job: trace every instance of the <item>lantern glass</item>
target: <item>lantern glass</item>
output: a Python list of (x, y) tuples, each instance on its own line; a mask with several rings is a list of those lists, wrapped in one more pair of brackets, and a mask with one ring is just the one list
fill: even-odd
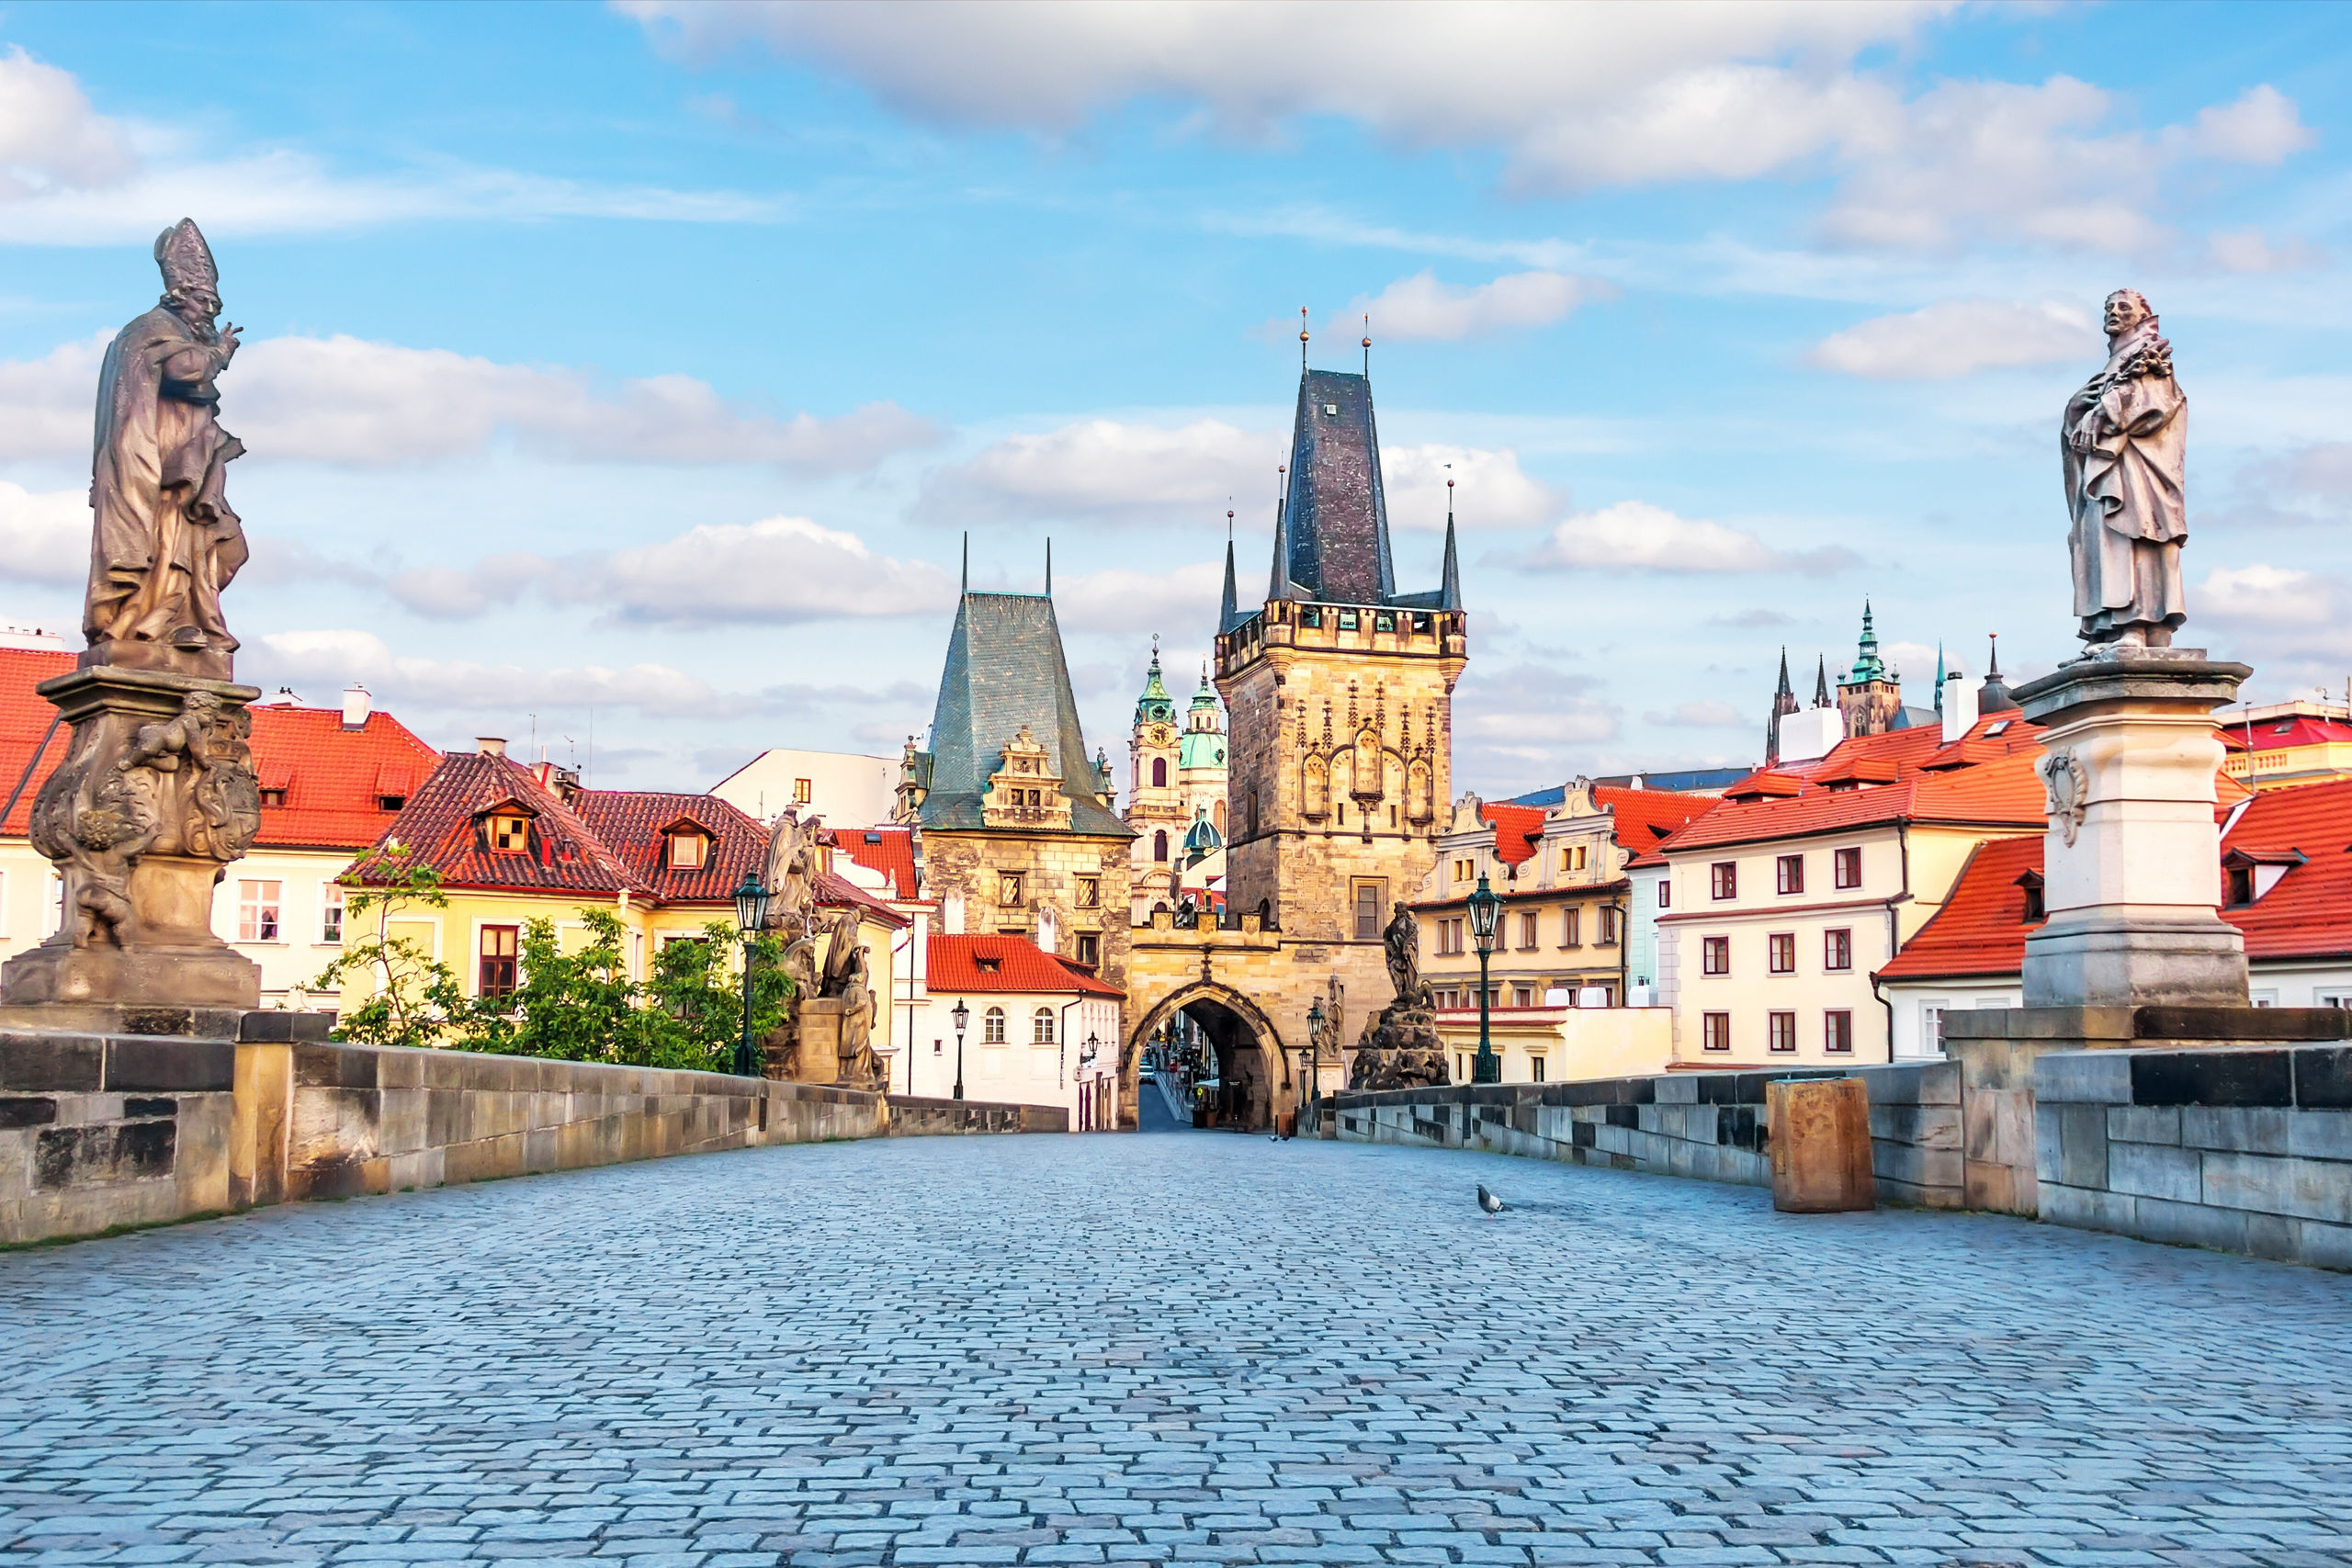
[(1467, 899), (1468, 919), (1476, 951), (1483, 955), (1494, 952), (1501, 899), (1491, 890), (1487, 877), (1482, 873), (1476, 888)]
[(762, 885), (755, 871), (748, 872), (733, 896), (741, 931), (748, 934), (762, 929), (771, 897), (769, 890)]
[(954, 1021), (954, 1027), (959, 1036), (966, 1032), (970, 1014), (970, 1010), (965, 1002), (959, 998), (958, 1004), (952, 1010), (951, 1015)]

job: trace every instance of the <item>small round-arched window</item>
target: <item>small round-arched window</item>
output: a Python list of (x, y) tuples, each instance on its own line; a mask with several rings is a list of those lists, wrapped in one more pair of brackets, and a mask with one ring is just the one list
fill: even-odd
[(1055, 1043), (1055, 1016), (1051, 1008), (1040, 1007), (1035, 1010), (1033, 1020), (1033, 1044), (1049, 1044)]
[(1155, 758), (1152, 762), (1151, 774), (1152, 788), (1165, 788), (1168, 782), (1168, 770), (1166, 758)]
[(1002, 1007), (992, 1007), (988, 1009), (984, 1016), (984, 1043), (1003, 1044), (1006, 1041), (1006, 1016)]
[(1165, 863), (1169, 858), (1168, 833), (1164, 830), (1155, 830), (1153, 840), (1155, 862)]

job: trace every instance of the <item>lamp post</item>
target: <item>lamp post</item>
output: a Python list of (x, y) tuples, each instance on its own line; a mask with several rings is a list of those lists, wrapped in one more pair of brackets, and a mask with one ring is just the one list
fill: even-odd
[(743, 993), (741, 1032), (733, 1066), (737, 1076), (761, 1077), (761, 1068), (752, 1041), (752, 962), (756, 935), (763, 927), (772, 894), (761, 882), (756, 870), (748, 870), (733, 896), (743, 944)]
[(1473, 1083), (1499, 1083), (1500, 1062), (1491, 1047), (1490, 1015), (1491, 988), (1488, 983), (1489, 960), (1495, 944), (1501, 900), (1490, 888), (1487, 876), (1481, 874), (1476, 889), (1467, 897), (1467, 914), (1476, 948), (1480, 960), (1479, 1043), (1473, 1068)]
[(1305, 1067), (1306, 1087), (1302, 1096), (1303, 1102), (1310, 1104), (1319, 1100), (1319, 1084), (1316, 1076), (1316, 1059), (1325, 1018), (1319, 998), (1311, 1001), (1308, 1015), (1310, 1029), (1307, 1045), (1301, 1055)]
[(957, 1043), (956, 1079), (954, 1089), (954, 1099), (960, 1101), (966, 1097), (963, 1074), (963, 1051), (965, 1035), (970, 1015), (968, 1006), (960, 998), (951, 1013)]

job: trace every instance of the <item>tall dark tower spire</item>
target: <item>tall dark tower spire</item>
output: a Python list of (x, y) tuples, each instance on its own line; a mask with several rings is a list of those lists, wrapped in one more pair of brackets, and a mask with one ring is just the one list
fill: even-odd
[(1785, 645), (1781, 652), (1778, 680), (1769, 720), (1765, 761), (1767, 768), (1777, 765), (1780, 760), (1779, 746), (1779, 727), (1782, 716), (1799, 712), (1799, 705), (1794, 695), (1788, 667)]
[(1228, 510), (1228, 537), (1225, 566), (1222, 601), (1218, 625), (1219, 635), (1230, 632), (1239, 621), (1235, 547), (1232, 533), (1233, 512)]
[(1817, 654), (1816, 688), (1812, 705), (1815, 707), (1826, 707), (1834, 705), (1826, 672), (1826, 656)]
[(1442, 581), (1437, 609), (1459, 610), (1462, 606), (1453, 497), (1454, 480), (1448, 479), (1448, 507)]

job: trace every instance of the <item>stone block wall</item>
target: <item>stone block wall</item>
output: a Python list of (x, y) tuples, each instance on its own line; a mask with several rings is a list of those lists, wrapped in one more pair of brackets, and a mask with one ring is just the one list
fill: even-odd
[(2098, 1050), (2043, 1055), (2033, 1065), (2040, 1216), (2052, 1223), (2339, 1269), (2352, 1269), (2352, 1047), (2332, 1043), (2290, 1046), (2236, 1046), (2200, 1050)]
[(888, 1110), (881, 1095), (820, 1086), (701, 1073), (440, 1051), (324, 1043), (292, 1046), (291, 1114), (286, 1156), (285, 1195), (298, 1199), (396, 1190), (760, 1145), (877, 1136), (887, 1128)]
[(113, 1034), (76, 1034), (0, 1031), (0, 1243), (17, 1243), (166, 1221), (230, 1206), (230, 1151), (237, 1046), (226, 1041), (199, 1043)]
[(1765, 1187), (1770, 1179), (1765, 1085), (1777, 1077), (1861, 1077), (1869, 1092), (1874, 1174), (1881, 1201), (1937, 1208), (1961, 1207), (1960, 1087), (1957, 1067), (1946, 1062), (1838, 1070), (1672, 1074), (1556, 1084), (1486, 1086), (1338, 1095), (1323, 1102), (1340, 1140), (1470, 1149)]
[(891, 1097), (887, 1134), (891, 1136), (946, 1135), (979, 1134), (1068, 1133), (1069, 1113), (1066, 1107), (994, 1103), (928, 1098)]

